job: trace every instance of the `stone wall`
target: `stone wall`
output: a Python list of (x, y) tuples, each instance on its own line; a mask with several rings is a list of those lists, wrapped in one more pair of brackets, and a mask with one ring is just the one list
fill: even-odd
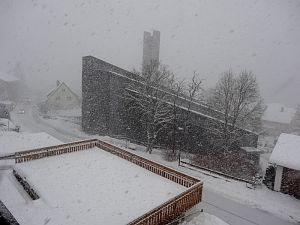
[(299, 199), (300, 199), (300, 171), (295, 170), (287, 168), (284, 168), (283, 171), (281, 187), (281, 192), (292, 195), (293, 196)]
[[(141, 85), (142, 78), (125, 70), (91, 56), (83, 57), (82, 84), (82, 128), (84, 132), (103, 135), (118, 136), (125, 136), (131, 139), (141, 142), (146, 142), (145, 126), (141, 121), (141, 114), (137, 111), (128, 111), (128, 104), (133, 104), (124, 98), (126, 88), (130, 86)], [(190, 124), (188, 132), (188, 140), (184, 140), (182, 133), (177, 132), (176, 136), (177, 148), (182, 143), (186, 143), (185, 149), (190, 152), (198, 151), (209, 148), (213, 148), (214, 143), (211, 142), (213, 134), (208, 135), (207, 128), (221, 123), (219, 119), (222, 115), (217, 111), (210, 108), (206, 105), (195, 102), (191, 103), (191, 115)], [(160, 133), (157, 144), (165, 147), (170, 148), (173, 139), (172, 128), (168, 127)], [(238, 145), (256, 147), (258, 135), (241, 129), (240, 131), (244, 136)], [(188, 106), (188, 102), (182, 95), (178, 102), (181, 107), (177, 109), (179, 115), (184, 115), (186, 111), (184, 108)], [(177, 127), (183, 127), (184, 116), (178, 118)], [(161, 91), (167, 92), (170, 100), (172, 99), (172, 93), (162, 87)]]

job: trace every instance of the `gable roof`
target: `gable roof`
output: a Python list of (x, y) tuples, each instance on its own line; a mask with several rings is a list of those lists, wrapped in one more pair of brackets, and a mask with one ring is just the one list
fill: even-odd
[(278, 103), (274, 103), (270, 104), (267, 104), (267, 108), (262, 118), (263, 120), (268, 121), (282, 123), (286, 124), (290, 124), (296, 112), (296, 110), (292, 108), (290, 108)]
[(78, 99), (80, 98), (63, 82), (62, 81), (59, 85), (47, 94), (47, 98), (49, 98), (57, 92), (60, 88), (64, 87), (73, 95)]
[(270, 158), (270, 162), (276, 163), (278, 165), (292, 169), (299, 170), (300, 170), (300, 136), (291, 134), (282, 133), (279, 137)]

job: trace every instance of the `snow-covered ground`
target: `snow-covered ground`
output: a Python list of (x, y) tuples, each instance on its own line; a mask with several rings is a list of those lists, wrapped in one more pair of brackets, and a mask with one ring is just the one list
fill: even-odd
[(199, 216), (194, 217), (191, 221), (187, 222), (184, 222), (180, 224), (182, 225), (230, 225), (219, 218), (213, 215), (203, 212), (198, 215)]
[(261, 136), (263, 135), (259, 136), (258, 141), (258, 147), (265, 152), (272, 152), (273, 149), (277, 140), (278, 139), (272, 136)]
[[(14, 123), (15, 124), (20, 126), (20, 132), (29, 132), (34, 133), (41, 132), (45, 132), (49, 134), (59, 140), (63, 142), (71, 142), (82, 139), (84, 137), (76, 135), (73, 131), (75, 130), (79, 132), (80, 126), (74, 123), (66, 122), (66, 124), (64, 120), (49, 120), (52, 121), (57, 121), (57, 124), (51, 125), (51, 123), (47, 123), (44, 121), (50, 121), (41, 117), (40, 117), (36, 107), (31, 105), (18, 105), (11, 114), (11, 118)], [(17, 113), (20, 108), (24, 109), (25, 113), (23, 114), (19, 114)], [(73, 125), (77, 128), (72, 130), (72, 126)], [(59, 128), (58, 125), (62, 125)]]
[[(231, 225), (248, 225), (252, 224), (269, 225), (273, 224), (277, 225), (294, 224), (298, 224), (300, 220), (300, 201), (288, 195), (272, 191), (265, 187), (254, 189), (248, 189), (244, 183), (228, 179), (199, 170), (196, 171), (189, 168), (179, 167), (177, 162), (167, 162), (162, 159), (161, 152), (156, 150), (150, 155), (145, 152), (145, 148), (137, 145), (135, 153), (179, 170), (191, 175), (195, 176), (204, 181), (204, 190), (203, 201), (196, 208), (204, 208), (205, 211), (217, 216)], [(95, 136), (89, 136), (80, 131), (79, 125), (61, 121), (54, 122), (50, 119), (31, 119), (29, 123), (24, 122), (28, 128), (33, 127), (33, 129), (40, 127), (44, 130), (49, 130), (50, 134), (62, 140), (92, 138), (98, 138), (122, 146), (126, 146), (125, 141), (114, 139), (109, 137)], [(269, 154), (264, 156), (266, 165), (268, 162)], [(21, 123), (23, 118), (17, 118)], [(55, 128), (55, 132), (51, 132)], [(16, 115), (17, 117), (23, 115)]]
[(79, 107), (77, 108), (76, 108), (68, 110), (55, 110), (49, 111), (46, 115), (50, 116), (51, 118), (51, 116), (64, 117), (81, 117), (81, 108)]
[[(32, 161), (25, 163), (17, 164), (13, 167), (22, 177), (26, 177), (26, 180), (40, 197), (38, 203), (30, 202), (23, 207), (12, 205), (8, 202), (6, 202), (10, 210), (20, 224), (29, 225), (42, 224), (48, 219), (48, 225), (65, 224), (75, 225), (92, 224), (126, 224), (138, 217), (182, 192), (186, 190), (186, 188), (171, 181), (155, 174), (127, 161), (112, 154), (96, 148), (88, 150), (82, 151)], [(34, 213), (36, 207), (39, 207), (40, 214)]]
[(0, 131), (0, 156), (1, 156), (21, 151), (38, 148), (54, 145), (62, 144), (62, 142), (53, 137), (48, 134), (43, 132), (37, 133), (20, 132), (20, 133), (12, 131)]
[[(253, 189), (247, 188), (245, 183), (243, 182), (227, 179), (220, 176), (192, 168), (178, 166), (178, 162), (168, 162), (163, 160), (161, 152), (159, 150), (155, 150), (151, 155), (145, 152), (142, 147), (137, 147), (135, 153), (149, 159), (171, 167), (177, 170), (191, 175), (199, 179), (204, 182), (204, 189), (203, 202), (211, 203), (217, 206), (220, 205), (217, 198), (214, 198), (217, 193), (224, 197), (221, 202), (223, 202), (221, 207), (225, 209), (227, 205), (231, 204), (225, 199), (229, 199), (240, 203), (241, 208), (245, 205), (262, 210), (262, 211), (271, 213), (285, 220), (288, 220), (292, 222), (300, 221), (300, 201), (288, 195), (270, 190), (263, 185), (261, 188)], [(245, 218), (247, 214), (251, 216), (251, 211), (249, 208), (243, 212), (242, 208), (236, 210), (236, 214), (245, 214)], [(106, 138), (106, 140), (110, 139), (110, 142), (125, 146), (118, 140), (110, 138)], [(252, 222), (257, 222), (260, 224), (268, 224), (267, 222), (259, 223), (262, 218), (255, 217)], [(211, 202), (205, 200), (210, 198)], [(285, 224), (283, 220), (280, 224)], [(252, 223), (244, 223), (248, 225)], [(201, 202), (199, 206), (201, 208)], [(253, 213), (256, 213), (254, 209)], [(224, 220), (227, 222), (232, 222)], [(133, 150), (127, 149), (131, 151)]]
[(0, 131), (6, 131), (16, 129), (16, 127), (14, 123), (10, 120), (5, 118), (0, 118)]

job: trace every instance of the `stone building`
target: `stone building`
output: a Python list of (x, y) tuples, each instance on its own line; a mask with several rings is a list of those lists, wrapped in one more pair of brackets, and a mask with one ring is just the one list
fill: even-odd
[[(95, 134), (126, 137), (143, 143), (146, 139), (145, 130), (138, 114), (128, 113), (126, 100), (124, 97), (126, 88), (131, 84), (137, 85), (141, 84), (142, 78), (137, 75), (101, 60), (91, 56), (85, 56), (82, 62), (82, 129), (86, 132)], [(222, 123), (220, 112), (217, 111), (203, 104), (196, 102), (189, 102), (184, 97), (180, 97), (178, 104), (179, 114), (183, 114), (186, 110), (187, 105), (191, 103), (191, 118), (192, 122), (189, 131), (188, 139), (189, 146), (184, 146), (190, 151), (196, 151), (203, 146), (209, 146), (209, 140), (213, 138), (208, 136), (205, 128), (217, 123)], [(240, 139), (238, 146), (257, 147), (257, 135), (249, 131), (241, 129), (244, 137)], [(168, 146), (172, 138), (169, 130), (165, 130), (159, 135), (158, 144), (162, 146)], [(180, 143), (184, 137), (181, 133), (175, 139)], [(172, 97), (170, 90), (164, 89), (166, 94)], [(177, 126), (180, 127), (182, 124), (179, 117)]]
[(144, 32), (143, 47), (143, 67), (150, 64), (151, 60), (158, 61), (159, 61), (159, 57), (160, 41), (160, 32), (154, 30), (152, 36), (150, 32)]

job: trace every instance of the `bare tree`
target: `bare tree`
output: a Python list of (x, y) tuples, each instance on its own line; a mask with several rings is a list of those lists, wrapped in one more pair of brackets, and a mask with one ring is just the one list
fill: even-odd
[[(201, 88), (202, 81), (199, 77), (199, 76), (195, 71), (191, 80), (187, 85), (185, 88), (184, 93), (184, 94), (187, 104), (186, 110), (184, 111), (183, 120), (183, 146), (182, 144), (181, 148), (186, 148), (188, 139), (189, 132), (188, 131), (189, 124), (191, 123), (190, 118), (191, 120), (191, 108), (193, 101), (194, 101), (198, 98), (200, 93), (201, 93), (202, 87)], [(180, 158), (179, 161), (180, 163)]]
[(172, 78), (172, 73), (168, 71), (166, 67), (155, 61), (151, 61), (150, 64), (144, 67), (142, 72), (138, 74), (143, 78), (143, 81), (135, 83), (127, 88), (126, 97), (127, 99), (132, 100), (133, 103), (130, 107), (130, 109), (134, 109), (141, 114), (142, 121), (145, 125), (147, 137), (147, 151), (151, 154), (153, 146), (155, 143), (158, 135), (165, 127), (171, 123), (173, 119), (172, 106), (168, 101), (167, 97), (168, 93), (162, 89), (166, 84), (170, 83), (170, 79)]
[(178, 120), (180, 115), (179, 114), (179, 110), (178, 106), (180, 105), (179, 100), (180, 96), (184, 95), (183, 94), (184, 86), (184, 82), (183, 80), (179, 81), (175, 81), (174, 77), (171, 78), (173, 79), (170, 79), (169, 87), (172, 93), (172, 99), (171, 97), (172, 105), (173, 120), (172, 123), (172, 153), (174, 157), (176, 153), (176, 139), (178, 127)]
[(241, 129), (250, 129), (253, 131), (259, 131), (261, 119), (264, 109), (262, 99), (259, 93), (258, 84), (255, 77), (251, 72), (245, 70), (235, 77), (232, 71), (225, 72), (218, 82), (216, 86), (212, 91), (208, 101), (213, 107), (221, 112), (221, 116), (220, 121), (218, 121), (209, 129), (214, 133), (214, 137), (216, 137), (215, 143), (226, 152), (231, 148), (233, 144), (238, 142), (246, 133), (241, 131)]

